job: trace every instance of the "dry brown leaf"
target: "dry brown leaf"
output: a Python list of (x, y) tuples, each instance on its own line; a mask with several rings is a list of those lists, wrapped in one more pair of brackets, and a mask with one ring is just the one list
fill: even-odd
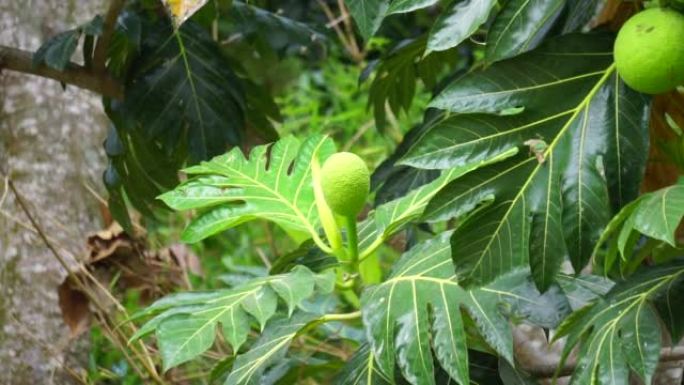
[(88, 329), (90, 322), (90, 316), (89, 301), (86, 295), (76, 288), (71, 279), (68, 276), (58, 288), (58, 293), (59, 305), (64, 321), (69, 328), (71, 339), (77, 337)]

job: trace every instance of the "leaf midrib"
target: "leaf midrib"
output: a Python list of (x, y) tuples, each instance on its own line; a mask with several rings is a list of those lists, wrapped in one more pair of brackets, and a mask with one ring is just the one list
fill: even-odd
[[(592, 88), (587, 95), (578, 105), (564, 126), (563, 126), (554, 139), (547, 147), (543, 154), (543, 158), (547, 159), (552, 156), (552, 152), (563, 137), (578, 115), (583, 109), (588, 107), (589, 104), (608, 78), (615, 71), (615, 63), (613, 63), (603, 71), (603, 75)], [(522, 187), (512, 200), (497, 227), (493, 232), (486, 246), (480, 254), (482, 256), (489, 250), (493, 242), (507, 218), (520, 198), (524, 196), (526, 190), (534, 178), (536, 174), (541, 168), (543, 164), (538, 164), (532, 171)], [(479, 267), (484, 258), (481, 256), (471, 270), (473, 272)]]

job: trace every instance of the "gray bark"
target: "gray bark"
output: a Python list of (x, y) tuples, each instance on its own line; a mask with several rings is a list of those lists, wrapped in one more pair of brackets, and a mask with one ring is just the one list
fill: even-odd
[[(65, 92), (59, 83), (51, 80), (4, 70), (0, 77), (0, 167), (11, 176), (17, 188), (28, 202), (34, 214), (64, 255), (77, 256), (83, 252), (85, 234), (101, 228), (97, 199), (85, 189), (86, 184), (101, 191), (101, 173), (105, 165), (102, 147), (107, 125), (98, 96), (70, 86)], [(6, 193), (4, 180), (0, 180), (0, 384), (24, 385), (35, 384), (65, 384), (70, 380), (63, 369), (65, 365), (76, 371), (83, 370), (87, 357), (87, 335), (73, 342), (62, 319), (57, 300), (57, 287), (65, 277), (65, 272), (30, 227), (28, 219), (23, 215), (11, 193)], [(88, 20), (107, 6), (100, 0), (61, 1), (57, 0), (0, 0), (0, 44), (34, 52), (42, 41), (55, 33)]]

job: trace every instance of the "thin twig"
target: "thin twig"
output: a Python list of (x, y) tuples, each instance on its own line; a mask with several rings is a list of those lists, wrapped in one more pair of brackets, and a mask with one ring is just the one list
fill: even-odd
[(125, 4), (125, 0), (110, 0), (108, 9), (104, 19), (102, 33), (97, 42), (93, 56), (93, 69), (95, 74), (102, 75), (106, 73), (106, 61), (111, 40), (114, 33), (118, 17), (122, 10)]
[(272, 265), (271, 264), (270, 260), (268, 258), (260, 247), (257, 247), (256, 250), (257, 254), (260, 258), (261, 260), (264, 264), (267, 269), (270, 270)]
[(328, 26), (334, 30), (338, 38), (345, 49), (349, 54), (352, 59), (357, 63), (362, 61), (364, 57), (360, 57), (357, 46), (355, 41), (349, 41), (353, 39), (353, 34), (351, 39), (346, 35), (344, 31), (340, 28), (339, 23), (335, 22), (337, 18), (332, 11), (328, 5), (322, 0), (317, 0), (319, 5), (329, 20)]
[(342, 19), (345, 29), (347, 40), (350, 44), (351, 51), (352, 57), (354, 57), (356, 62), (360, 62), (364, 60), (365, 54), (360, 48), (357, 43), (353, 23), (346, 6), (344, 0), (338, 0), (338, 7), (340, 11)]

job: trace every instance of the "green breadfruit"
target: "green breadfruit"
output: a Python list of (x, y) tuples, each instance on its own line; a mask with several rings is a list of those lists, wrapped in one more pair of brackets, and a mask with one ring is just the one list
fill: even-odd
[(333, 212), (344, 217), (352, 217), (357, 215), (361, 211), (364, 206), (370, 190), (370, 173), (364, 161), (355, 154), (347, 152), (342, 152), (331, 155), (325, 162), (321, 170), (321, 185), (326, 202)]
[(616, 67), (622, 79), (632, 88), (643, 93), (658, 94), (674, 89), (678, 85), (684, 84), (684, 15), (672, 10), (660, 8), (652, 8), (639, 13), (628, 20), (621, 28), (615, 41), (614, 52)]

